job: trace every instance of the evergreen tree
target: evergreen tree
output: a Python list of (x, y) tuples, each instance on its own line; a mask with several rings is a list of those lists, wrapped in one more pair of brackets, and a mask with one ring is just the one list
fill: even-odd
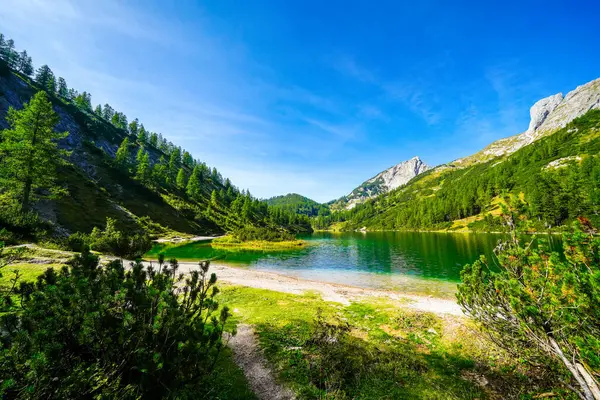
[(178, 148), (174, 148), (170, 155), (169, 162), (169, 174), (170, 182), (168, 182), (172, 184), (175, 183), (177, 174), (180, 166), (181, 160), (181, 154)]
[(114, 110), (109, 104), (105, 104), (103, 108), (103, 117), (106, 121), (111, 122), (114, 115)]
[(9, 67), (13, 69), (17, 69), (18, 65), (18, 54), (15, 50), (14, 40), (8, 39), (3, 47), (2, 55), (2, 59), (6, 62)]
[(72, 100), (74, 99), (70, 97), (69, 89), (67, 85), (66, 81), (63, 77), (59, 77), (58, 80), (58, 96), (66, 100)]
[(129, 132), (131, 136), (137, 137), (138, 135), (138, 124), (139, 122), (137, 118), (136, 118), (130, 122), (128, 126)]
[(81, 109), (91, 112), (92, 111), (91, 94), (88, 93), (84, 91), (84, 92), (75, 98), (74, 101), (75, 105)]
[(180, 168), (177, 175), (176, 182), (177, 186), (179, 189), (183, 189), (186, 187), (187, 183), (186, 178), (187, 180), (187, 177), (183, 168)]
[(190, 198), (195, 199), (199, 197), (201, 193), (201, 175), (200, 170), (197, 165), (193, 170), (187, 184), (186, 191), (187, 194)]
[(145, 184), (149, 182), (151, 177), (151, 168), (149, 160), (149, 156), (147, 152), (143, 151), (143, 153), (137, 165), (136, 174), (136, 179)]
[(143, 157), (145, 152), (143, 146), (140, 146), (137, 153), (136, 158), (136, 165), (140, 163)]
[(138, 131), (138, 141), (143, 145), (147, 143), (148, 141), (148, 135), (146, 130), (143, 124), (140, 124)]
[(0, 58), (4, 59), (3, 58), (3, 55), (5, 50), (6, 44), (5, 36), (1, 33), (0, 34)]
[(94, 110), (94, 112), (98, 117), (102, 118), (103, 116), (103, 112), (101, 104), (98, 104)]
[(192, 167), (193, 169), (194, 162), (193, 158), (189, 152), (185, 151), (183, 154), (183, 156), (182, 161), (184, 165), (191, 169)]
[(154, 132), (152, 132), (149, 137), (149, 143), (153, 148), (157, 148), (158, 144), (158, 135)]
[(158, 163), (155, 163), (152, 172), (152, 179), (156, 186), (163, 186), (166, 184), (167, 176), (167, 163), (164, 157), (165, 156), (161, 156)]
[(129, 141), (128, 137), (125, 137), (118, 149), (116, 153), (115, 160), (115, 165), (123, 170), (127, 170), (129, 166)]
[(71, 89), (68, 89), (68, 94), (67, 99), (70, 101), (72, 101), (79, 96), (79, 92), (73, 88), (69, 88)]
[(34, 70), (32, 61), (31, 56), (30, 58), (25, 50), (19, 54), (18, 60), (18, 65), (17, 69), (24, 75), (29, 77), (33, 74)]
[(55, 94), (56, 90), (56, 82), (54, 74), (50, 68), (46, 65), (42, 65), (36, 72), (35, 81), (46, 90), (51, 94)]
[(61, 189), (56, 183), (57, 173), (56, 168), (65, 163), (64, 157), (68, 154), (57, 147), (56, 141), (67, 136), (67, 133), (57, 133), (53, 131), (59, 120), (46, 93), (41, 90), (31, 98), (30, 102), (25, 104), (22, 110), (9, 109), (7, 119), (10, 125), (10, 129), (2, 131), (0, 145), (0, 182), (5, 189), (14, 193), (19, 200), (21, 207), (21, 212), (28, 212), (34, 196), (42, 197), (36, 189), (42, 188), (54, 195), (59, 194)]

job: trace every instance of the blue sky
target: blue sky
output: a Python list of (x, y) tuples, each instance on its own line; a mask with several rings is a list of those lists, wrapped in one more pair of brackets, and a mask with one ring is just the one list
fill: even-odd
[(497, 2), (397, 1), (165, 1), (3, 0), (0, 9), (0, 32), (14, 39), (19, 50), (26, 48), (37, 66), (46, 63), (73, 88), (91, 92), (93, 104), (108, 103), (170, 139), (259, 197), (297, 192), (323, 202), (339, 197), (382, 170), (416, 155), (432, 166), (472, 154), (494, 140), (522, 132), (528, 127), (530, 106), (540, 98), (570, 90), (599, 76), (600, 5), (592, 1), (509, 1)]

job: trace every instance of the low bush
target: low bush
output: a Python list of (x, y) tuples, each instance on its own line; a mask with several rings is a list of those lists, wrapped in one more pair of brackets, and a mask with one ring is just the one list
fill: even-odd
[(119, 259), (101, 268), (97, 257), (85, 251), (60, 271), (49, 269), (34, 283), (21, 283), (18, 293), (21, 297), (21, 311), (3, 314), (0, 320), (1, 340), (0, 365), (0, 394), (3, 398), (32, 399), (102, 398), (119, 399), (160, 398), (207, 398), (211, 391), (211, 373), (222, 348), (223, 327), (230, 314), (227, 307), (220, 308), (214, 297), (218, 293), (215, 274), (208, 274), (209, 262), (200, 262), (199, 268), (186, 277), (179, 274), (177, 261), (173, 260), (167, 265), (160, 259), (157, 268), (146, 268), (139, 261), (126, 270)]

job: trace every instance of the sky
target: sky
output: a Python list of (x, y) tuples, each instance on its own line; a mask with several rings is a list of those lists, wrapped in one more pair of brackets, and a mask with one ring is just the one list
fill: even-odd
[(137, 117), (149, 130), (159, 132), (229, 178), (239, 187), (260, 198), (296, 192), (322, 202), (337, 199), (380, 171), (417, 155), (429, 165), (438, 165), (477, 152), (492, 141), (525, 131), (529, 123), (529, 108), (539, 99), (560, 92), (565, 93), (599, 76), (600, 3), (592, 1), (377, 1), (278, 1), (216, 1), (34, 0), (0, 0), (0, 32), (15, 40), (17, 50), (27, 49), (36, 67), (46, 63), (74, 89), (91, 92), (93, 105), (108, 103), (132, 119)]

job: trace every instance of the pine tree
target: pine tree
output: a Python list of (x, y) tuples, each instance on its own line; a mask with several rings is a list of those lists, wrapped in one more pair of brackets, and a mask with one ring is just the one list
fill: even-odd
[(18, 67), (17, 69), (24, 75), (29, 77), (33, 74), (34, 70), (31, 57), (30, 58), (25, 50), (19, 54), (18, 60)]
[(183, 156), (182, 160), (183, 164), (189, 168), (193, 168), (194, 162), (193, 158), (189, 152), (185, 151), (183, 154)]
[(143, 145), (147, 143), (148, 141), (148, 137), (147, 132), (143, 124), (140, 124), (138, 131), (138, 139), (139, 143)]
[(98, 104), (94, 110), (94, 112), (98, 117), (102, 118), (103, 114), (103, 112), (101, 104)]
[(137, 137), (138, 135), (138, 124), (139, 122), (137, 118), (136, 118), (130, 122), (128, 126), (129, 131), (130, 135)]
[(81, 109), (91, 112), (92, 111), (91, 94), (88, 93), (84, 91), (84, 92), (75, 98), (74, 101), (75, 105)]
[(140, 163), (143, 157), (145, 152), (143, 146), (140, 146), (137, 153), (135, 161), (136, 161), (136, 165)]
[(185, 172), (183, 168), (180, 168), (177, 175), (176, 182), (177, 186), (179, 189), (183, 189), (186, 187), (187, 183), (187, 177)]
[(114, 115), (114, 110), (109, 104), (105, 104), (103, 108), (103, 117), (106, 121), (111, 122)]
[(66, 81), (63, 77), (59, 77), (58, 80), (58, 96), (66, 100), (72, 100), (74, 99), (70, 98), (69, 91)]
[(128, 137), (125, 137), (118, 149), (116, 153), (115, 160), (115, 165), (123, 170), (127, 170), (129, 167), (129, 141)]
[(6, 62), (9, 67), (13, 69), (17, 69), (18, 65), (18, 54), (15, 50), (14, 40), (8, 39), (5, 43), (2, 53), (2, 57)]
[(55, 94), (56, 90), (56, 82), (54, 74), (50, 68), (46, 65), (42, 65), (37, 71), (35, 78), (35, 81), (47, 91), (52, 94)]
[(67, 136), (67, 133), (57, 133), (53, 131), (59, 120), (46, 93), (41, 90), (31, 98), (30, 102), (25, 104), (22, 110), (9, 109), (7, 119), (11, 128), (1, 132), (0, 149), (0, 182), (4, 188), (14, 193), (19, 200), (21, 207), (21, 212), (28, 212), (35, 196), (42, 197), (37, 189), (44, 189), (54, 195), (61, 194), (60, 188), (56, 182), (58, 166), (67, 163), (63, 160), (67, 153), (57, 147), (56, 141)]
[(161, 156), (159, 162), (154, 165), (152, 172), (152, 179), (157, 186), (163, 186), (166, 184), (167, 174), (167, 164), (164, 156)]
[(157, 148), (158, 144), (158, 135), (154, 132), (152, 132), (149, 137), (149, 143), (152, 147)]
[(149, 156), (147, 152), (143, 151), (143, 153), (137, 166), (136, 175), (136, 179), (145, 184), (150, 181), (151, 173), (151, 168), (149, 160)]
[(174, 148), (170, 155), (169, 164), (169, 172), (170, 182), (168, 183), (175, 183), (177, 174), (180, 166), (181, 160), (181, 154), (178, 148)]
[(201, 179), (199, 167), (195, 167), (188, 181), (186, 189), (187, 194), (190, 198), (195, 199), (199, 197), (201, 193), (201, 184), (200, 186)]

